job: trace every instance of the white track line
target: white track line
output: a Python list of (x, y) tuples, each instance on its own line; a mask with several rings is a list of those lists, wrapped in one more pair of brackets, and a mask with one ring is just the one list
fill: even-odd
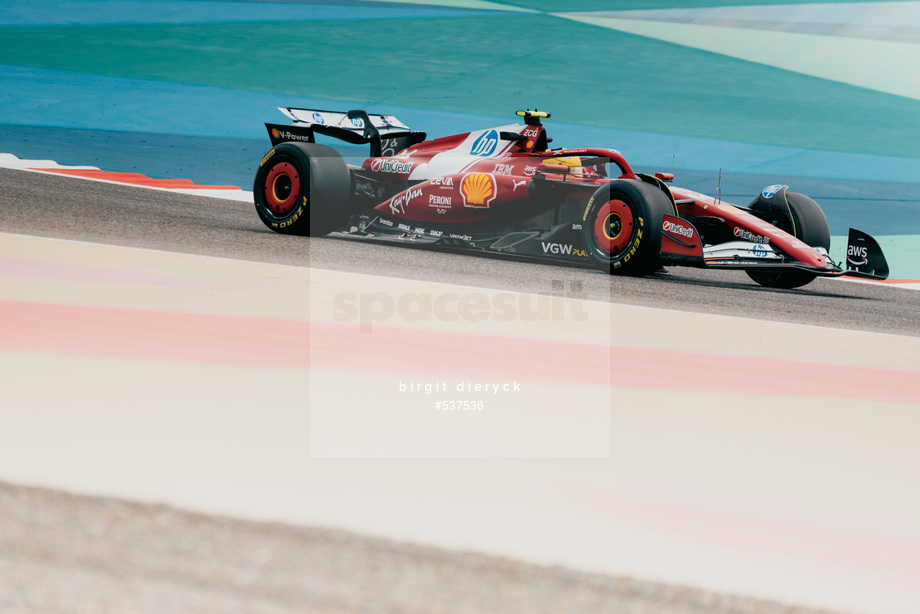
[(73, 166), (61, 165), (51, 160), (33, 160), (21, 159), (11, 154), (0, 154), (0, 168), (5, 168), (73, 178), (111, 184), (124, 185), (154, 190), (187, 194), (226, 200), (231, 200), (243, 202), (252, 202), (252, 192), (236, 189), (184, 188), (171, 188), (116, 181), (92, 177), (65, 174), (54, 172), (56, 170), (83, 170), (102, 171), (98, 167), (88, 166)]

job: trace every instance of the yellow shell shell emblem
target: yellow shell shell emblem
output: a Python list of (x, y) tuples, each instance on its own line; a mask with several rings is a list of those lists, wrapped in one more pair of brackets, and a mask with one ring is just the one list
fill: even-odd
[(476, 208), (488, 208), (490, 203), (495, 197), (497, 191), (495, 179), (493, 175), (484, 173), (472, 173), (465, 176), (461, 182), (460, 189), (464, 202), (464, 206)]

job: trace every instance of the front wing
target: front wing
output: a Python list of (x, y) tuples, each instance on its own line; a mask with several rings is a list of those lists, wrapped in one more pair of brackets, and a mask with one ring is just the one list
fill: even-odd
[(663, 264), (670, 264), (706, 268), (771, 271), (794, 270), (806, 271), (819, 276), (830, 277), (850, 276), (858, 278), (880, 280), (887, 279), (889, 271), (887, 262), (878, 243), (871, 236), (856, 229), (850, 229), (848, 240), (846, 270), (830, 260), (824, 248), (813, 248), (816, 261), (827, 265), (813, 265), (787, 255), (769, 243), (755, 243), (744, 241), (733, 241), (705, 247), (700, 242), (699, 233), (689, 220), (665, 215), (663, 223), (661, 254)]

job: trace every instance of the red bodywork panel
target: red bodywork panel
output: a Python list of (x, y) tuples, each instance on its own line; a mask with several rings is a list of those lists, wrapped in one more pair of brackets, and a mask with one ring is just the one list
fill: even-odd
[(479, 172), (470, 172), (437, 177), (404, 190), (375, 208), (379, 212), (418, 222), (435, 223), (466, 223), (484, 220), (494, 216), (498, 211), (525, 200), (529, 197), (526, 180), (510, 176)]
[[(538, 143), (545, 142), (545, 127), (538, 125), (511, 125), (434, 139), (413, 145), (393, 156), (368, 158), (363, 164), (363, 171), (385, 182), (406, 181), (409, 187), (376, 206), (379, 213), (418, 223), (449, 225), (483, 221), (511, 211), (516, 207), (526, 208), (532, 202), (530, 188), (535, 179), (557, 184), (563, 198), (589, 198), (593, 191), (614, 178), (640, 180), (619, 151), (595, 148), (535, 151)], [(722, 218), (739, 239), (755, 243), (772, 244), (785, 253), (810, 266), (829, 267), (828, 261), (816, 251), (791, 235), (732, 205), (692, 191), (679, 188), (670, 188), (680, 214), (697, 217), (712, 216)], [(608, 174), (607, 162), (619, 169)]]
[[(549, 181), (571, 184), (582, 195), (588, 187), (596, 189), (610, 180), (606, 173), (605, 163), (609, 161), (619, 167), (618, 177), (635, 179), (636, 175), (619, 152), (605, 149), (565, 149), (537, 152), (533, 150), (546, 129), (542, 126), (517, 125), (439, 138), (412, 146), (394, 156), (370, 158), (363, 163), (363, 171), (380, 175), (383, 181), (403, 180), (409, 182), (419, 181), (375, 207), (378, 212), (418, 222), (443, 224), (466, 223), (485, 220), (518, 205), (525, 206), (530, 193), (530, 185), (538, 174)], [(500, 138), (505, 134), (520, 135), (518, 140)], [(583, 161), (591, 161), (596, 166), (582, 166)]]
[(670, 188), (676, 201), (693, 201), (679, 203), (678, 208), (680, 213), (696, 217), (712, 216), (724, 219), (727, 225), (740, 240), (756, 243), (775, 245), (783, 252), (810, 266), (829, 267), (830, 263), (814, 249), (783, 230), (772, 225), (759, 218), (728, 203), (717, 201), (713, 198), (693, 191), (680, 188)]

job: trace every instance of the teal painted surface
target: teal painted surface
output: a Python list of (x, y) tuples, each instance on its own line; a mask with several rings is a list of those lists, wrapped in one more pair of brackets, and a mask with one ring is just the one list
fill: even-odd
[[(371, 111), (396, 115), (414, 129), (428, 132), (433, 137), (464, 132), (485, 126), (506, 124), (514, 120), (510, 111), (492, 115), (421, 109), (409, 106), (372, 104), (357, 100), (338, 100), (211, 86), (192, 86), (183, 84), (59, 71), (0, 66), (0, 80), (6, 85), (6, 96), (0, 97), (0, 115), (11, 125), (36, 126), (248, 139), (265, 139), (264, 122), (283, 122), (287, 119), (276, 110), (277, 105), (339, 110), (366, 106)], [(582, 147), (588, 145), (621, 150), (632, 165), (669, 170), (726, 169), (732, 173), (907, 183), (920, 176), (920, 160), (748, 143), (718, 139), (564, 123), (554, 117), (546, 123), (557, 147)]]
[[(638, 0), (513, 1), (506, 3), (544, 12), (536, 15), (465, 11), (458, 8), (353, 0), (315, 4), (157, 0), (158, 11), (130, 12), (131, 0), (95, 0), (91, 5), (106, 9), (80, 15), (90, 4), (63, 0), (40, 0), (0, 8), (0, 143), (7, 149), (54, 151), (55, 142), (71, 155), (94, 148), (93, 130), (104, 136), (106, 159), (138, 169), (148, 164), (169, 172), (168, 162), (144, 157), (182, 143), (184, 173), (209, 173), (224, 160), (247, 182), (245, 164), (214, 146), (222, 138), (228, 147), (260, 148), (264, 121), (283, 121), (274, 105), (366, 108), (393, 113), (414, 127), (439, 135), (505, 123), (516, 108), (536, 107), (553, 112), (554, 146), (603, 146), (621, 149), (634, 165), (648, 169), (686, 171), (699, 191), (711, 193), (714, 173), (727, 168), (739, 182), (739, 203), (763, 180), (776, 176), (821, 198), (835, 229), (847, 221), (884, 237), (894, 276), (918, 277), (920, 239), (913, 230), (920, 224), (920, 172), (920, 101), (840, 83), (646, 37), (568, 21), (549, 12), (707, 8), (706, 15), (718, 19), (720, 6), (776, 5), (778, 14), (794, 21), (808, 12), (781, 9), (794, 1)], [(107, 19), (164, 23), (99, 25)], [(156, 140), (157, 148), (137, 148), (138, 139)], [(207, 12), (228, 5), (222, 17)], [(29, 143), (15, 141), (19, 133), (29, 135)], [(121, 132), (125, 151), (117, 156)], [(66, 25), (83, 20), (97, 25)], [(208, 23), (222, 19), (241, 23)]]
[[(669, 9), (770, 5), (782, 6), (787, 5), (802, 4), (801, 0), (574, 0), (570, 1), (552, 0), (503, 0), (504, 3), (543, 11), (551, 13), (566, 11), (609, 11), (632, 10)], [(835, 0), (810, 0), (809, 3), (824, 4), (841, 4)], [(887, 0), (866, 0), (871, 3), (882, 2)]]
[[(865, 154), (920, 158), (920, 102), (660, 41), (545, 15), (505, 15), (498, 17), (400, 20), (396, 19), (201, 25), (44, 28), (0, 28), (0, 58), (8, 65), (258, 91), (298, 96), (504, 116), (520, 107), (547, 109), (560, 122), (752, 143)], [(509, 33), (533, 33), (530, 43)]]
[[(899, 279), (920, 280), (920, 235), (899, 235), (897, 236), (876, 236), (891, 269), (890, 279)], [(847, 236), (832, 236), (830, 255), (834, 260), (841, 263), (845, 262), (847, 240)]]
[(192, 24), (267, 21), (299, 21), (365, 19), (402, 19), (411, 18), (465, 16), (488, 13), (434, 6), (409, 7), (400, 5), (361, 3), (337, 5), (333, 2), (326, 4), (309, 4), (204, 0), (30, 0), (26, 2), (12, 2), (0, 5), (0, 26), (48, 26), (152, 24)]

